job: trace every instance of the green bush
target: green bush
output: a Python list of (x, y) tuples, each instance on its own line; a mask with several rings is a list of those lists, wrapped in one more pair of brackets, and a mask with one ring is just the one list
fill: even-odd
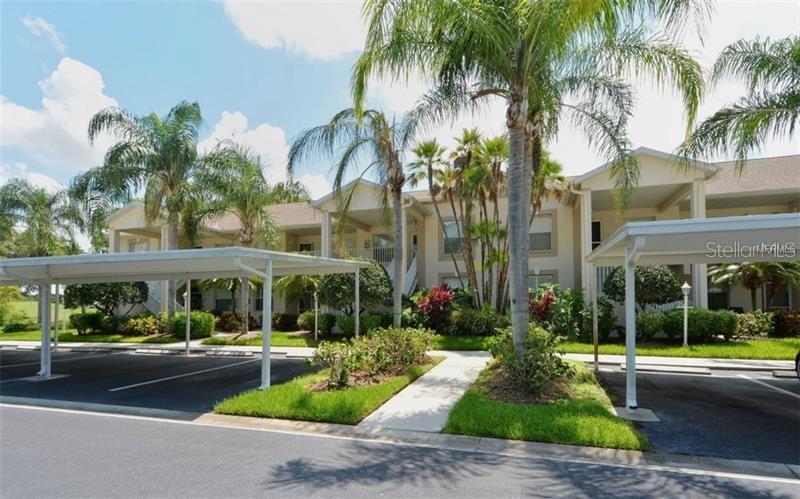
[[(326, 313), (319, 313), (317, 319), (317, 324), (320, 334), (330, 334), (332, 329), (336, 322), (336, 317), (334, 314)], [(297, 326), (301, 329), (313, 332), (314, 330), (315, 314), (313, 310), (302, 312), (298, 317), (297, 322)]]
[(773, 326), (772, 337), (800, 337), (800, 312), (789, 310), (780, 310), (773, 312)]
[[(659, 304), (668, 303), (679, 299), (681, 295), (680, 288), (681, 284), (677, 276), (667, 266), (659, 265), (652, 266), (637, 266), (634, 270), (636, 302), (642, 308), (649, 304)], [(603, 293), (617, 303), (625, 303), (625, 280), (623, 267), (616, 267), (603, 283)]]
[(328, 387), (334, 387), (345, 386), (348, 384), (351, 374), (361, 369), (364, 364), (364, 351), (360, 344), (353, 344), (346, 342), (333, 342), (323, 341), (318, 346), (315, 351), (313, 356), (308, 360), (308, 364), (324, 367), (328, 369)]
[(555, 336), (536, 324), (530, 324), (529, 332), (524, 343), (524, 350), (523, 354), (517, 354), (513, 346), (511, 327), (502, 330), (493, 340), (490, 349), (492, 354), (506, 369), (509, 374), (524, 388), (533, 393), (540, 393), (548, 389), (553, 383), (566, 377), (574, 375), (574, 369), (565, 361), (557, 350), (558, 340)]
[(370, 332), (378, 329), (383, 327), (383, 318), (381, 314), (363, 314), (360, 319), (360, 333), (362, 334)]
[(314, 310), (307, 310), (298, 315), (297, 322), (297, 326), (299, 329), (313, 332), (315, 324), (315, 314)]
[(636, 318), (636, 328), (637, 338), (647, 341), (651, 340), (655, 335), (663, 330), (664, 318), (664, 314), (661, 312), (641, 312)]
[(320, 333), (328, 335), (331, 334), (332, 330), (336, 323), (337, 315), (330, 313), (320, 313), (318, 320), (318, 325)]
[(450, 321), (451, 325), (446, 330), (446, 335), (459, 336), (492, 336), (496, 334), (498, 329), (502, 329), (510, 326), (510, 320), (506, 315), (496, 313), (489, 306), (485, 306), (478, 309), (464, 307), (456, 310), (452, 313)]
[(297, 322), (298, 318), (297, 314), (281, 313), (276, 312), (272, 314), (272, 330), (277, 331), (297, 331)]
[[(214, 331), (215, 322), (215, 318), (211, 313), (200, 311), (191, 311), (190, 316), (191, 326), (190, 339), (197, 339), (210, 337)], [(173, 335), (179, 338), (185, 338), (186, 318), (186, 313), (176, 313), (173, 318), (171, 330)]]
[(149, 336), (156, 335), (162, 332), (161, 321), (156, 317), (151, 315), (127, 316), (124, 321), (119, 325), (118, 332), (123, 335), (128, 336)]
[[(369, 310), (379, 306), (391, 304), (393, 286), (386, 270), (383, 266), (373, 260), (369, 260), (369, 266), (361, 269), (359, 275), (360, 306)], [(349, 314), (353, 313), (355, 286), (355, 278), (353, 273), (346, 273), (342, 274), (329, 274), (321, 277), (318, 294), (320, 303), (334, 308)]]
[(769, 312), (757, 311), (738, 315), (738, 335), (750, 337), (767, 336), (772, 336), (774, 327), (773, 314)]
[(69, 321), (70, 326), (75, 329), (79, 335), (92, 333), (97, 334), (104, 331), (104, 315), (98, 311), (90, 311), (92, 312), (79, 313), (75, 313), (70, 316)]
[[(717, 311), (691, 307), (688, 311), (688, 332), (690, 340), (707, 341), (717, 336), (721, 336), (727, 339), (734, 337), (737, 331), (738, 321), (737, 316), (734, 312), (721, 310)], [(664, 313), (663, 330), (669, 338), (682, 337), (683, 331), (683, 309), (678, 308)]]
[(401, 322), (403, 327), (423, 327), (424, 319), (417, 309), (415, 305), (411, 307), (407, 307), (402, 310), (402, 315)]
[(340, 329), (342, 334), (346, 336), (354, 336), (355, 330), (355, 320), (353, 316), (347, 315), (339, 315), (336, 319), (336, 326)]
[(23, 312), (18, 311), (16, 312), (12, 312), (9, 317), (7, 317), (3, 331), (9, 333), (16, 332), (31, 331), (40, 329), (40, 325), (31, 319)]

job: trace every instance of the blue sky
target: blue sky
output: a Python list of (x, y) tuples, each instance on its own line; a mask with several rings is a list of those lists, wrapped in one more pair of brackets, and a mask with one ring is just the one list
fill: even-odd
[[(86, 122), (97, 109), (114, 104), (136, 113), (165, 112), (181, 99), (199, 101), (207, 124), (201, 147), (207, 147), (222, 137), (233, 136), (250, 144), (272, 164), (267, 173), (275, 180), (282, 179), (286, 144), (303, 128), (324, 123), (337, 111), (349, 105), (348, 92), (350, 69), (364, 40), (358, 2), (319, 1), (313, 2), (214, 3), (210, 2), (52, 3), (3, 2), (0, 6), (0, 93), (2, 97), (2, 142), (0, 146), (0, 180), (20, 175), (51, 187), (100, 162), (107, 140), (90, 147), (85, 138)], [(726, 43), (757, 34), (779, 37), (792, 33), (800, 21), (798, 2), (775, 2), (720, 3), (704, 45), (691, 36), (685, 41), (707, 65)], [(670, 151), (679, 142), (683, 129), (678, 100), (642, 84), (639, 95), (640, 107), (630, 129), (635, 144)], [(570, 174), (585, 171), (603, 162), (568, 128), (549, 147)], [(372, 104), (392, 112), (408, 109), (424, 88), (424, 83), (415, 81), (397, 85), (378, 83), (372, 93)], [(463, 126), (477, 125), (491, 134), (502, 131), (502, 107), (494, 106), (483, 116), (465, 118), (430, 133), (446, 143)], [(304, 163), (297, 174), (319, 195), (326, 191), (329, 161)], [(740, 94), (742, 88), (730, 84), (719, 87), (700, 111), (706, 114)], [(778, 143), (767, 148), (762, 155), (797, 153), (797, 144)]]

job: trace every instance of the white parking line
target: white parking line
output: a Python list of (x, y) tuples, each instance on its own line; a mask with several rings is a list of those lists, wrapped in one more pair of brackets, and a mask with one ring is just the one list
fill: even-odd
[(241, 362), (200, 370), (153, 380), (109, 389), (108, 391), (112, 392), (124, 390), (138, 387), (161, 382), (195, 375), (218, 370), (229, 368), (249, 363), (260, 361), (260, 359), (258, 358)]
[[(99, 354), (84, 356), (63, 359), (55, 357), (51, 358), (53, 363), (58, 362), (66, 362), (75, 360), (79, 360), (109, 355), (111, 355), (107, 353), (102, 353), (104, 354)], [(41, 361), (37, 360), (37, 361), (21, 363), (13, 364), (0, 365), (0, 369), (11, 367), (17, 367), (31, 365), (39, 365)]]
[(765, 382), (752, 378), (740, 374), (738, 377), (749, 380), (753, 382), (764, 386), (779, 392), (789, 395), (798, 399), (800, 399), (800, 395), (785, 389), (777, 387)]

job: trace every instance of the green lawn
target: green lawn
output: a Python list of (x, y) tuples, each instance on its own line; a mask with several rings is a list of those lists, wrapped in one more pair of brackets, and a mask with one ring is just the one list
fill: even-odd
[(311, 392), (307, 388), (312, 384), (326, 378), (327, 374), (325, 370), (296, 378), (286, 383), (273, 386), (268, 390), (253, 390), (231, 397), (217, 404), (214, 409), (216, 413), (232, 415), (287, 419), (348, 424), (357, 424), (395, 394), (433, 367), (434, 364), (410, 368), (406, 374), (393, 377), (379, 384), (355, 387), (339, 390)]
[(569, 383), (574, 393), (570, 398), (543, 404), (511, 404), (490, 399), (485, 393), (481, 385), (490, 372), (488, 368), (481, 373), (481, 377), (467, 391), (451, 411), (444, 432), (447, 433), (587, 446), (639, 450), (646, 450), (649, 444), (630, 422), (615, 416), (609, 412), (611, 401), (592, 373), (582, 364), (574, 363), (578, 374)]
[[(771, 338), (757, 340), (735, 341), (706, 344), (690, 345), (686, 348), (675, 344), (644, 343), (637, 345), (636, 351), (637, 355), (652, 356), (737, 359), (774, 360), (793, 360), (800, 349), (800, 339), (790, 338)], [(559, 348), (568, 353), (593, 353), (593, 344), (566, 342), (560, 344)], [(599, 350), (599, 354), (625, 355), (625, 344), (601, 344)]]
[(435, 335), (432, 349), (457, 351), (460, 350), (466, 351), (477, 350), (488, 350), (489, 341), (491, 337), (481, 336), (457, 336)]
[[(21, 301), (15, 301), (11, 302), (12, 312), (16, 311), (20, 311), (33, 320), (34, 322), (38, 320), (38, 302), (34, 300), (23, 300)], [(68, 317), (74, 313), (80, 312), (80, 309), (66, 309), (67, 317)], [(63, 318), (64, 308), (60, 306), (59, 313), (59, 321)], [(54, 312), (55, 304), (51, 304), (51, 318), (54, 318)], [(93, 308), (87, 308), (87, 311), (94, 310)]]
[[(73, 330), (67, 330), (59, 334), (59, 342), (85, 342), (100, 343), (109, 342), (132, 343), (169, 343), (181, 341), (172, 336), (125, 336), (117, 334), (95, 334), (79, 335)], [(25, 332), (0, 333), (0, 341), (40, 341), (40, 331), (23, 331)]]
[[(301, 334), (276, 331), (271, 332), (271, 346), (294, 347), (316, 347), (319, 342), (314, 340), (313, 333), (303, 333)], [(260, 335), (245, 339), (234, 339), (217, 336), (203, 340), (202, 344), (207, 345), (225, 345), (248, 346), (260, 346), (262, 342)], [(332, 336), (321, 336), (320, 341), (341, 341), (345, 336)]]

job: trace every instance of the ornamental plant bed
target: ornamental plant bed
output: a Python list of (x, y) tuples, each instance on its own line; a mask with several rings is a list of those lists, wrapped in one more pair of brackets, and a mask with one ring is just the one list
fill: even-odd
[[(307, 390), (313, 392), (337, 391), (362, 386), (366, 386), (379, 385), (398, 376), (402, 376), (408, 372), (408, 369), (394, 369), (384, 372), (372, 374), (363, 371), (355, 372), (349, 375), (349, 379), (345, 385), (331, 385), (328, 380), (321, 380), (310, 385)], [(436, 357), (426, 356), (422, 366), (434, 366), (443, 360), (445, 357)]]

